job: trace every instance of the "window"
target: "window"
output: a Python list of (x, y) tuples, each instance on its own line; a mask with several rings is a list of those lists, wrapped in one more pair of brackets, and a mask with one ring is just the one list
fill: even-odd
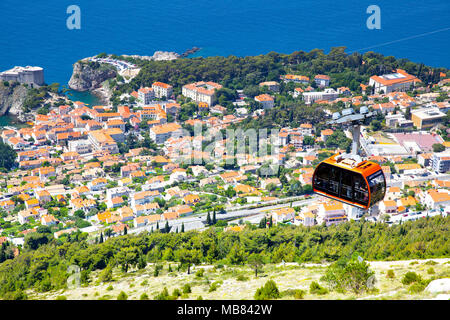
[(371, 196), (371, 205), (377, 202), (382, 200), (384, 198), (386, 187), (385, 183), (385, 179), (382, 171), (380, 170), (375, 173), (367, 177), (367, 180), (370, 188)]

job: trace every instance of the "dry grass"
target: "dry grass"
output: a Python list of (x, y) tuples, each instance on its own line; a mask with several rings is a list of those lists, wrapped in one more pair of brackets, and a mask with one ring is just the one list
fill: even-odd
[[(252, 300), (256, 289), (264, 285), (267, 280), (272, 279), (276, 282), (280, 291), (291, 289), (302, 289), (306, 291), (305, 299), (424, 299), (433, 298), (433, 295), (425, 292), (418, 294), (411, 295), (401, 281), (404, 274), (409, 271), (413, 271), (421, 275), (425, 280), (433, 276), (437, 278), (450, 277), (450, 259), (442, 259), (417, 260), (416, 264), (411, 264), (412, 261), (384, 261), (370, 262), (371, 269), (375, 271), (377, 292), (357, 296), (351, 293), (342, 294), (334, 292), (321, 296), (314, 295), (309, 293), (309, 286), (312, 281), (318, 281), (325, 271), (326, 265), (310, 264), (265, 265), (262, 272), (256, 279), (252, 269), (245, 266), (226, 266), (222, 268), (216, 268), (212, 266), (196, 266), (189, 275), (184, 271), (177, 272), (173, 263), (171, 268), (176, 271), (167, 273), (168, 264), (164, 264), (163, 269), (158, 277), (153, 276), (154, 265), (148, 265), (144, 270), (132, 270), (125, 274), (118, 269), (114, 270), (114, 281), (109, 283), (97, 283), (98, 272), (93, 272), (89, 286), (50, 292), (43, 294), (27, 292), (31, 299), (55, 299), (59, 296), (63, 296), (70, 300), (95, 300), (104, 298), (115, 300), (120, 292), (124, 291), (130, 300), (138, 300), (144, 292), (151, 299), (166, 286), (170, 294), (176, 289), (182, 291), (182, 287), (189, 282), (191, 286), (191, 293), (182, 297), (184, 299), (195, 299), (199, 296), (211, 300), (217, 299)], [(201, 268), (205, 268), (204, 274), (201, 278), (194, 274)], [(218, 282), (217, 290), (210, 292), (210, 287), (213, 282)], [(394, 271), (394, 278), (388, 278), (386, 272), (390, 269)], [(435, 275), (430, 275), (426, 271), (432, 266), (435, 271)], [(294, 299), (290, 295), (282, 299)], [(428, 262), (430, 260), (438, 263), (433, 265)]]

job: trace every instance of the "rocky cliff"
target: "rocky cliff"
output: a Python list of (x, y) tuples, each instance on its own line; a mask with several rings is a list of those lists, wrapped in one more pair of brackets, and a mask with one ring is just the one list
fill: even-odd
[(74, 90), (80, 91), (84, 91), (93, 90), (102, 86), (102, 83), (106, 80), (116, 77), (117, 73), (114, 67), (105, 64), (93, 63), (95, 62), (77, 61), (73, 66), (73, 73), (69, 82), (69, 87)]
[(13, 85), (11, 82), (7, 87), (2, 83), (0, 83), (0, 116), (8, 113), (13, 115), (20, 116), (23, 111), (22, 108), (24, 102), (27, 96), (27, 89), (22, 85), (17, 84)]

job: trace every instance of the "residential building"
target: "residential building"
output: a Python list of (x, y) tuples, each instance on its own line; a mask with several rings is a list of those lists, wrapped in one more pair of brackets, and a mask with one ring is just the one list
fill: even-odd
[(376, 75), (371, 77), (369, 81), (369, 85), (373, 88), (375, 93), (379, 93), (382, 92), (386, 94), (390, 93), (394, 91), (408, 91), (414, 87), (415, 83), (420, 82), (418, 78), (409, 74), (405, 71), (401, 69), (397, 69), (395, 73), (387, 74), (379, 76)]
[(346, 213), (344, 209), (343, 203), (335, 201), (328, 201), (330, 202), (323, 203), (319, 205), (317, 216), (317, 223), (320, 224), (325, 223), (326, 227), (333, 224), (337, 224), (342, 222), (347, 221), (347, 217)]
[(171, 137), (177, 137), (181, 136), (182, 132), (181, 127), (179, 124), (175, 123), (166, 123), (168, 124), (157, 125), (150, 128), (150, 138), (157, 144), (162, 144), (168, 139)]
[(153, 88), (146, 87), (144, 88), (140, 88), (138, 91), (138, 101), (145, 105), (146, 105), (150, 104), (153, 100), (155, 96), (155, 93)]
[(445, 172), (450, 171), (450, 152), (446, 151), (445, 152), (439, 153), (434, 153), (431, 158), (430, 162), (432, 170), (436, 172), (443, 173), (447, 173)]
[(302, 96), (306, 104), (311, 104), (318, 100), (323, 100), (332, 101), (338, 98), (340, 93), (336, 92), (333, 88), (328, 88), (323, 91), (303, 92)]
[(198, 103), (200, 102), (204, 102), (211, 106), (213, 105), (216, 99), (216, 90), (222, 89), (222, 85), (212, 82), (207, 82), (202, 81), (184, 85), (182, 88), (182, 95), (190, 98), (194, 101)]
[(155, 82), (152, 84), (152, 88), (154, 92), (154, 95), (158, 98), (169, 98), (171, 97), (173, 92), (173, 88), (171, 85), (161, 82)]
[(321, 86), (325, 87), (329, 86), (330, 82), (330, 77), (326, 75), (319, 74), (314, 77), (314, 79), (315, 83), (319, 86)]
[(267, 94), (260, 94), (262, 95), (255, 96), (254, 100), (261, 103), (264, 109), (270, 109), (274, 107), (274, 98)]
[(267, 87), (269, 91), (278, 92), (279, 92), (280, 86), (278, 82), (274, 81), (265, 81), (267, 82), (262, 82), (258, 85), (261, 87)]

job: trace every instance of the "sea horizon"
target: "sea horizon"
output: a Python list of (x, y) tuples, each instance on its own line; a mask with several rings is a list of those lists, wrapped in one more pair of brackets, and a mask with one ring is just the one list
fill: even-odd
[(72, 2), (67, 0), (50, 0), (43, 2), (18, 3), (12, 0), (2, 0), (0, 4), (0, 46), (7, 49), (0, 52), (0, 72), (16, 66), (36, 65), (44, 68), (46, 83), (59, 83), (66, 86), (72, 73), (72, 66), (77, 60), (103, 52), (119, 55), (152, 55), (156, 51), (172, 51), (180, 53), (195, 46), (203, 49), (193, 56), (248, 56), (265, 54), (271, 51), (287, 54), (301, 50), (323, 49), (326, 54), (333, 47), (346, 46), (346, 52), (361, 51), (374, 51), (389, 56), (406, 59), (434, 67), (450, 67), (450, 24), (442, 13), (450, 11), (450, 3), (437, 0), (431, 0), (426, 3), (415, 0), (409, 1), (407, 5), (402, 1), (379, 0), (376, 4), (380, 7), (381, 29), (368, 29), (367, 20), (371, 14), (365, 13), (373, 1), (365, 0), (349, 0), (344, 2), (304, 0), (299, 1), (283, 0), (276, 3), (265, 0), (243, 0), (238, 3), (227, 0), (214, 2), (199, 0), (186, 6), (186, 2), (179, 0), (169, 0), (162, 6), (157, 1), (140, 1), (129, 3), (118, 0), (110, 0), (107, 7), (100, 1), (79, 0), (76, 4), (81, 10), (81, 29), (68, 30), (66, 23), (69, 16), (66, 12)]

